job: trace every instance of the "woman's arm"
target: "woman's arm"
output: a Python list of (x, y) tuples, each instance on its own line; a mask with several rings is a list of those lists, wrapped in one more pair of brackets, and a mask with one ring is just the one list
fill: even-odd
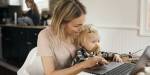
[[(53, 54), (51, 50), (52, 48), (53, 50), (54, 46), (52, 42), (53, 38), (52, 37), (48, 37), (48, 35), (46, 31), (47, 30), (43, 30), (39, 33), (37, 46), (38, 48), (38, 52), (41, 57), (43, 65), (43, 67), (45, 75), (70, 75), (79, 73), (82, 69), (83, 71), (83, 67), (80, 65), (76, 65), (69, 68), (64, 69), (60, 70), (56, 70), (55, 67), (54, 59), (53, 58)], [(52, 45), (49, 44), (50, 42), (51, 44)], [(50, 38), (52, 39), (49, 39)]]
[(45, 73), (45, 75), (75, 75), (84, 69), (80, 64), (80, 66), (78, 65), (72, 66), (72, 67), (60, 70), (55, 70), (55, 66), (53, 65), (55, 65), (53, 60), (51, 56), (42, 56), (42, 61)]
[(75, 75), (87, 68), (90, 68), (98, 64), (96, 64), (97, 62), (98, 61), (102, 61), (98, 59), (100, 58), (95, 57), (91, 58), (90, 58), (87, 60), (73, 66), (68, 68), (59, 70), (55, 70), (55, 66), (53, 65), (55, 65), (53, 60), (51, 56), (42, 56), (42, 61), (44, 69), (44, 71), (45, 75)]

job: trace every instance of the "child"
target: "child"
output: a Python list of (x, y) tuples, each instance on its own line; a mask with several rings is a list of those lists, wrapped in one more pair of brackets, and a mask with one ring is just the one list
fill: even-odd
[(97, 56), (102, 57), (102, 56), (105, 58), (102, 58), (102, 63), (106, 64), (108, 63), (107, 60), (103, 59), (106, 58), (108, 58), (113, 57), (111, 58), (117, 61), (120, 61), (121, 63), (122, 60), (118, 54), (114, 53), (100, 52), (100, 48), (99, 45), (100, 47), (99, 35), (97, 30), (90, 25), (84, 25), (80, 33), (78, 38), (77, 38), (75, 42), (76, 46), (80, 49), (77, 50), (76, 56), (73, 61), (72, 64), (75, 64), (81, 62), (85, 60), (89, 57), (92, 57)]

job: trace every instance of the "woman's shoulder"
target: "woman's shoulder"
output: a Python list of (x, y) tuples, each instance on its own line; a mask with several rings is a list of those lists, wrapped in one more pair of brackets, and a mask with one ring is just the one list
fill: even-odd
[(53, 37), (54, 36), (50, 27), (47, 27), (45, 28), (39, 32), (38, 38), (39, 37)]

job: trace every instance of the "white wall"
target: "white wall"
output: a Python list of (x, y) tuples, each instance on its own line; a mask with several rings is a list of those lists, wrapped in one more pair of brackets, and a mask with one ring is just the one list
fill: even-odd
[(9, 1), (9, 5), (21, 5), (21, 1), (23, 0), (7, 0)]
[[(150, 45), (150, 37), (148, 37), (140, 36), (139, 32), (140, 26), (139, 26), (140, 8), (140, 0), (81, 0), (86, 7), (87, 9), (87, 18), (86, 23), (88, 23), (96, 25), (100, 33), (101, 37), (101, 41), (102, 49), (105, 51), (109, 51), (122, 53), (135, 52), (138, 50), (143, 49), (148, 45)], [(142, 51), (137, 54), (140, 54), (144, 51)]]

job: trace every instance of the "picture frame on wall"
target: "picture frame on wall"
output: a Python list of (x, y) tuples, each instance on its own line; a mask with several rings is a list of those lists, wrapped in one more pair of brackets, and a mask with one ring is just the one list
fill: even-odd
[(150, 0), (141, 0), (140, 13), (140, 35), (145, 36), (150, 36)]

